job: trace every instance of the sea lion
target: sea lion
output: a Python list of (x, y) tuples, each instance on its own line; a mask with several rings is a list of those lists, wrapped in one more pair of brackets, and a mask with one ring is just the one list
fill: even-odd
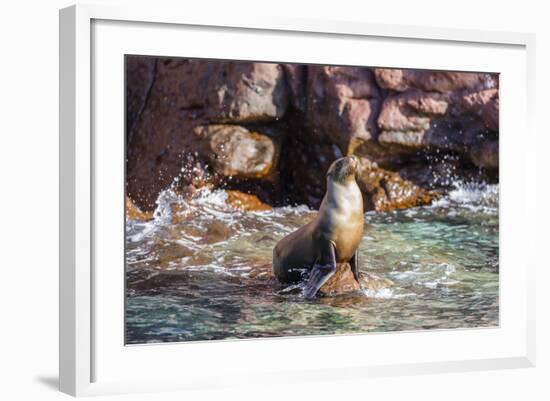
[(280, 240), (273, 249), (273, 272), (281, 283), (295, 283), (301, 281), (303, 276), (307, 271), (307, 280), (302, 293), (307, 298), (313, 297), (321, 287), (335, 272), (337, 263), (349, 262), (355, 279), (359, 281), (357, 248), (363, 236), (364, 224), (363, 198), (355, 179), (355, 174), (358, 167), (358, 161), (355, 156), (339, 158), (332, 163), (327, 172), (327, 190), (318, 212), (312, 221)]

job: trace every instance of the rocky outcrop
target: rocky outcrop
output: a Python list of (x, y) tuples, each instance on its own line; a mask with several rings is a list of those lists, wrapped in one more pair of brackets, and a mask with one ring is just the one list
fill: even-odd
[(188, 160), (188, 156), (194, 155), (197, 145), (193, 133), (193, 127), (196, 123), (197, 115), (192, 106), (192, 98), (186, 90), (182, 90), (185, 82), (189, 81), (189, 76), (193, 76), (194, 62), (185, 63), (179, 60), (157, 60), (156, 74), (144, 108), (140, 114), (134, 127), (131, 141), (127, 151), (127, 192), (137, 205), (144, 210), (152, 210), (155, 206), (155, 202), (160, 191), (170, 186), (183, 168), (187, 169), (196, 160)]
[(344, 154), (352, 153), (353, 149), (361, 142), (372, 140), (377, 136), (377, 129), (376, 118), (378, 114), (381, 102), (380, 93), (371, 69), (360, 67), (308, 66), (306, 123), (306, 140), (312, 143), (324, 142), (336, 144)]
[[(326, 172), (333, 161), (342, 156), (340, 149), (335, 145), (305, 145), (298, 142), (288, 146), (287, 158), (282, 160), (283, 168), (281, 173), (285, 178), (284, 184), (286, 193), (291, 194), (294, 200), (318, 208), (326, 191)], [(381, 168), (374, 162), (363, 156), (360, 160), (360, 172), (356, 178), (363, 195), (365, 210), (373, 210), (384, 211), (428, 204), (438, 195), (434, 192), (427, 190), (402, 177), (399, 173)]]
[(284, 190), (283, 193), (288, 203), (306, 204), (314, 208), (318, 208), (326, 191), (326, 173), (331, 163), (342, 155), (338, 146), (334, 144), (305, 144), (294, 138), (289, 138), (281, 155), (281, 176), (284, 177), (282, 184)]
[(130, 142), (135, 124), (144, 107), (155, 76), (156, 62), (156, 58), (150, 57), (127, 56), (126, 61), (126, 125), (127, 143)]
[[(145, 210), (154, 210), (157, 195), (176, 180), (182, 185), (198, 188), (207, 185), (222, 185), (225, 178), (271, 179), (277, 165), (279, 146), (270, 129), (271, 136), (261, 133), (262, 127), (258, 127), (253, 131), (235, 124), (256, 123), (271, 119), (276, 120), (284, 114), (288, 99), (282, 67), (274, 64), (250, 63), (214, 63), (202, 60), (158, 59), (155, 78), (148, 95), (147, 102), (134, 126), (131, 144), (128, 149), (127, 176), (127, 191), (139, 207)], [(225, 121), (232, 124), (218, 124)]]
[(362, 159), (360, 165), (360, 172), (357, 178), (357, 182), (363, 194), (364, 203), (367, 210), (387, 211), (396, 209), (400, 209), (429, 204), (433, 199), (437, 198), (437, 193), (424, 189), (401, 177), (397, 172), (393, 172), (379, 168), (375, 163), (371, 162), (366, 159)]
[(191, 194), (200, 187), (221, 187), (258, 197), (260, 202), (274, 205), (304, 203), (312, 207), (318, 207), (325, 191), (325, 174), (331, 162), (342, 155), (354, 154), (361, 159), (362, 171), (358, 178), (368, 210), (392, 210), (430, 203), (452, 178), (449, 174), (498, 178), (498, 74), (327, 66), (136, 57), (127, 57), (127, 192), (136, 207), (145, 212), (153, 210), (159, 192), (171, 185), (182, 193)]
[(201, 151), (206, 159), (210, 162), (215, 173), (222, 176), (240, 179), (252, 178), (265, 179), (272, 177), (277, 167), (277, 162), (279, 154), (279, 144), (274, 138), (258, 132), (252, 132), (241, 126), (235, 125), (207, 125), (195, 128), (194, 133), (203, 145)]
[(268, 121), (281, 118), (285, 113), (288, 101), (287, 90), (284, 79), (282, 67), (278, 64), (241, 62), (229, 63), (215, 63), (208, 63), (200, 79), (207, 80), (204, 104), (207, 116), (211, 121), (226, 122), (240, 122), (238, 123)]
[(498, 76), (483, 73), (433, 72), (423, 71), (376, 69), (375, 76), (380, 86), (390, 91), (383, 104), (378, 120), (378, 125), (381, 131), (377, 141), (383, 145), (395, 148), (398, 153), (414, 153), (420, 150), (431, 151), (449, 151), (463, 155), (480, 168), (498, 169), (498, 143), (496, 147), (498, 135), (498, 112), (499, 108), (498, 89)]
[(434, 92), (445, 93), (463, 90), (477, 90), (498, 87), (498, 78), (493, 74), (444, 71), (415, 70), (397, 69), (375, 69), (374, 72), (376, 79), (380, 87), (394, 91), (403, 92), (415, 89), (427, 92)]
[(456, 99), (464, 111), (473, 115), (477, 115), (484, 124), (487, 129), (492, 131), (497, 132), (499, 127), (499, 97), (497, 88), (479, 90), (478, 92), (468, 92), (460, 94)]

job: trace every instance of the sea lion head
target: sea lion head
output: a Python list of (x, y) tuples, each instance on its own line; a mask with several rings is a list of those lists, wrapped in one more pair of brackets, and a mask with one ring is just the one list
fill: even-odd
[(327, 174), (327, 178), (337, 182), (344, 183), (347, 181), (354, 180), (358, 167), (358, 161), (357, 157), (353, 156), (348, 156), (337, 159), (333, 162), (329, 168)]

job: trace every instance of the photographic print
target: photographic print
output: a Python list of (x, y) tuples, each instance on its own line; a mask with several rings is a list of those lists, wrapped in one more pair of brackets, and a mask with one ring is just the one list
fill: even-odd
[(498, 73), (282, 63), (125, 55), (126, 148), (125, 217), (125, 344), (134, 344), (405, 331), (494, 327), (499, 325), (499, 79)]

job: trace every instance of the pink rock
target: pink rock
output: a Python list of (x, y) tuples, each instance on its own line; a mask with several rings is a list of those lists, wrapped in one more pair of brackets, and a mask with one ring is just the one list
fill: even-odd
[(446, 114), (448, 107), (448, 102), (442, 95), (435, 93), (425, 93), (418, 91), (414, 91), (386, 98), (382, 106), (382, 109), (378, 118), (378, 126), (382, 131), (399, 132), (415, 131), (416, 132), (423, 132), (428, 129), (433, 118), (442, 116)]
[(337, 144), (344, 154), (349, 153), (360, 142), (371, 140), (376, 137), (377, 132), (376, 119), (380, 106), (380, 94), (370, 69), (359, 67), (346, 67), (308, 66), (308, 72), (307, 93), (308, 95), (306, 117), (307, 137), (311, 142), (325, 142)]
[(204, 74), (208, 80), (205, 105), (207, 116), (211, 121), (222, 122), (262, 122), (274, 119), (280, 119), (284, 114), (288, 105), (287, 87), (284, 80), (284, 73), (282, 68), (279, 64), (266, 63), (230, 62), (228, 63), (215, 63), (208, 66), (213, 70)]
[(383, 88), (401, 92), (413, 89), (418, 89), (424, 91), (444, 93), (460, 90), (476, 90), (494, 88), (498, 87), (498, 75), (485, 73), (454, 72), (444, 71), (410, 70), (405, 69), (375, 69), (374, 72), (378, 84)]
[(487, 128), (494, 131), (498, 131), (499, 125), (499, 94), (498, 89), (488, 89), (480, 91), (462, 94), (458, 95), (459, 100), (465, 111), (479, 115)]
[[(494, 152), (490, 151), (494, 147), (485, 144), (488, 136), (495, 135), (498, 131), (498, 89), (486, 89), (478, 91), (461, 91), (444, 93), (434, 92), (425, 92), (415, 89), (390, 96), (385, 99), (378, 120), (378, 124), (380, 131), (378, 138), (379, 143), (386, 146), (396, 146), (413, 151), (430, 147), (449, 150), (469, 155), (470, 159), (479, 167), (496, 168), (498, 164), (498, 153), (495, 160)], [(483, 155), (480, 149), (486, 149), (488, 153)]]

